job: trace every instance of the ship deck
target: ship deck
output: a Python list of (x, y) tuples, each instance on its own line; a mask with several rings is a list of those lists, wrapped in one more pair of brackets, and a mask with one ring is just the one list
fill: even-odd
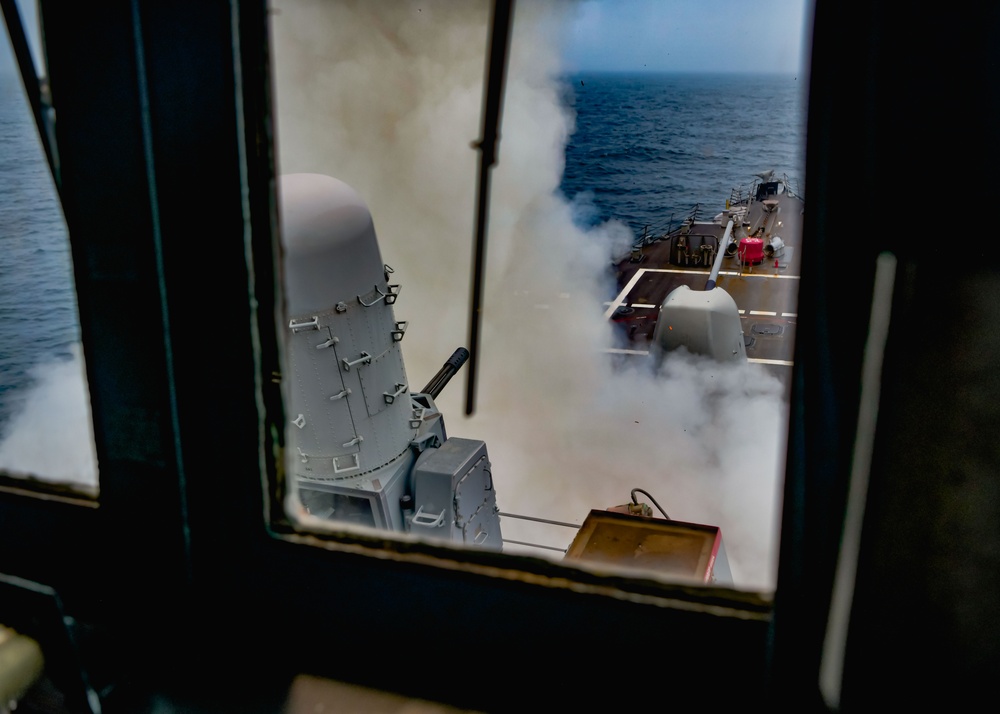
[[(683, 284), (694, 290), (705, 290), (730, 219), (734, 221), (734, 244), (731, 255), (722, 245), (723, 254), (716, 278), (716, 286), (725, 290), (733, 297), (739, 310), (748, 360), (763, 365), (790, 389), (796, 327), (798, 319), (797, 302), (800, 272), (803, 200), (787, 192), (726, 210), (709, 221), (688, 221), (684, 226), (634, 248), (630, 255), (615, 264), (619, 293), (606, 307), (605, 316), (620, 326), (626, 347), (615, 351), (626, 357), (648, 355), (653, 347), (652, 339), (660, 306), (671, 291)], [(775, 235), (784, 244), (771, 252), (767, 250), (760, 261), (745, 261), (736, 247), (742, 237), (759, 237), (766, 246)]]

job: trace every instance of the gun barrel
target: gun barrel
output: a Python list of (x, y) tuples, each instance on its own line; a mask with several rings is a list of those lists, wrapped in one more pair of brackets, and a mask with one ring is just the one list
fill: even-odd
[(445, 363), (424, 388), (421, 392), (428, 394), (433, 398), (437, 397), (450, 380), (467, 360), (469, 356), (469, 351), (463, 347), (459, 347)]

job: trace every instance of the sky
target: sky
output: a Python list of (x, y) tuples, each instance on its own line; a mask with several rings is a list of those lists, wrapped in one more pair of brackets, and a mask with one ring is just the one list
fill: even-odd
[(582, 0), (578, 5), (567, 35), (564, 57), (569, 67), (584, 70), (696, 72), (730, 72), (797, 73), (802, 65), (807, 44), (804, 40), (812, 0)]
[[(579, 0), (569, 4), (577, 6), (568, 16), (569, 25), (565, 34), (563, 56), (569, 70), (704, 72), (737, 72), (798, 73), (809, 46), (805, 38), (812, 0)], [(7, 34), (0, 31), (0, 73), (15, 72)], [(34, 0), (16, 0), (30, 35), (36, 35)]]

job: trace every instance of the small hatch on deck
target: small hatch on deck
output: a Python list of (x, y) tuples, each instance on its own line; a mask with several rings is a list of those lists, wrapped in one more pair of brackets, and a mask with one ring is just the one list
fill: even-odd
[(778, 195), (780, 191), (779, 186), (779, 182), (775, 181), (761, 183), (758, 187), (755, 200), (762, 201), (769, 196), (774, 196)]
[(781, 325), (771, 324), (754, 324), (751, 328), (751, 332), (758, 335), (774, 336), (779, 335), (783, 332), (783, 328)]

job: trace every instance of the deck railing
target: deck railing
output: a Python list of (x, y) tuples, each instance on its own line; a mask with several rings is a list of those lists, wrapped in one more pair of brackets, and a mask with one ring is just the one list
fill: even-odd
[[(643, 227), (642, 235), (633, 243), (630, 250), (633, 257), (640, 255), (643, 248), (652, 244), (673, 237), (681, 232), (686, 225), (689, 229), (701, 218), (703, 207), (701, 203), (697, 203), (683, 213), (679, 222), (675, 222), (678, 214), (671, 214), (670, 219), (665, 226), (661, 225), (656, 227), (648, 224)], [(748, 188), (738, 186), (731, 189), (731, 193), (726, 208), (732, 210), (738, 208), (747, 209), (754, 201), (761, 179), (755, 179)], [(798, 187), (793, 185), (787, 174), (783, 174), (780, 180), (784, 185), (785, 191), (794, 197), (804, 200), (804, 196), (799, 192)], [(622, 256), (612, 262), (618, 263), (627, 256)]]

